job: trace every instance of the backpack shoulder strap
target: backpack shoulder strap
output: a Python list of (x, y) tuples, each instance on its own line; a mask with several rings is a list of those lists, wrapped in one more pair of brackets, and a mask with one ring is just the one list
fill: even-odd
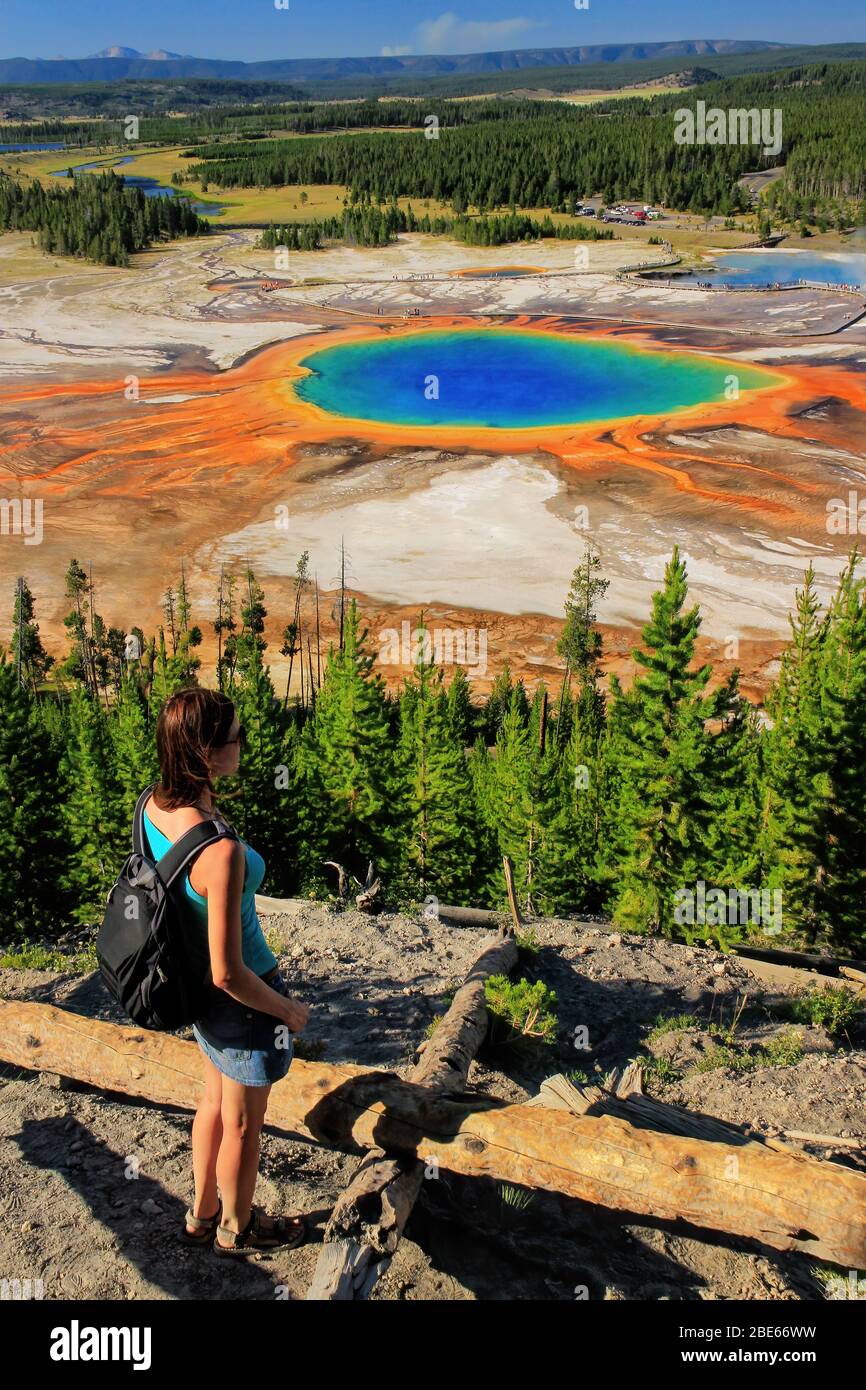
[(145, 838), (143, 822), (143, 812), (146, 804), (158, 783), (153, 781), (139, 796), (134, 812), (132, 828), (132, 849), (134, 853), (144, 857), (149, 857), (145, 850)]
[(194, 826), (177, 840), (157, 863), (156, 868), (165, 889), (171, 888), (174, 883), (191, 864), (203, 849), (223, 838), (238, 839), (236, 832), (221, 819), (215, 818)]

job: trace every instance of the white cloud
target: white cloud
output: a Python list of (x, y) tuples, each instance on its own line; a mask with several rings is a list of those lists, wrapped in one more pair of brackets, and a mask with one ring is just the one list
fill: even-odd
[(386, 46), (381, 49), (381, 56), (386, 57), (397, 57), (411, 54), (412, 50), (411, 46), (407, 45), (393, 46), (395, 47)]
[(515, 17), (492, 21), (463, 21), (453, 10), (441, 14), (437, 19), (424, 22), (419, 27), (418, 32), (423, 50), (434, 53), (471, 51), (478, 48), (495, 48), (519, 33), (542, 27), (545, 22), (524, 17)]

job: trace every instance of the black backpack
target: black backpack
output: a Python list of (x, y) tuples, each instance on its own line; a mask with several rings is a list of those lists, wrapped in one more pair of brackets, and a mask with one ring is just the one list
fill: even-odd
[(156, 783), (140, 795), (133, 818), (132, 853), (127, 859), (110, 894), (96, 944), (97, 959), (102, 978), (111, 996), (135, 1024), (145, 1029), (170, 1031), (189, 1025), (202, 1016), (213, 997), (207, 930), (191, 920), (190, 914), (182, 915), (176, 886), (202, 849), (224, 837), (237, 838), (236, 833), (219, 817), (193, 827), (176, 841), (162, 858), (155, 862), (146, 847), (142, 810)]

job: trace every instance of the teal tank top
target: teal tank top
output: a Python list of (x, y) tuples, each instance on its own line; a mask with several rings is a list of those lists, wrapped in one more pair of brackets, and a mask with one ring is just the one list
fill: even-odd
[[(242, 955), (245, 966), (259, 976), (266, 974), (277, 965), (277, 960), (266, 941), (256, 912), (255, 897), (265, 875), (265, 862), (254, 848), (242, 841), (245, 854), (245, 875), (241, 903)], [(154, 859), (159, 860), (173, 844), (153, 823), (145, 810), (143, 816), (147, 839)], [(206, 929), (208, 917), (207, 899), (193, 890), (187, 871), (183, 879), (185, 893), (190, 912)]]

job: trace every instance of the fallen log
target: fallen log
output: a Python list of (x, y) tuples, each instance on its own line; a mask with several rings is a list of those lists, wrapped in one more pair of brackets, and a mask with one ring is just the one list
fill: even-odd
[[(422, 1186), (425, 1163), (387, 1155), (381, 1148), (366, 1155), (334, 1207), (325, 1230), (324, 1243), (307, 1296), (308, 1301), (331, 1301), (367, 1297), (374, 1283), (392, 1259)], [(407, 1078), (414, 1084), (422, 1085), (442, 1095), (465, 1090), (469, 1068), (488, 1030), (485, 983), (490, 976), (509, 973), (519, 955), (513, 935), (503, 930), (497, 936), (487, 940), (449, 1008), (423, 1049), (421, 1058)], [(369, 1270), (378, 1257), (376, 1269)]]
[(496, 927), (502, 920), (505, 914), (491, 910), (470, 908), (443, 904), (439, 904), (436, 913), (437, 920), (449, 924), (462, 925), (476, 927), (485, 926)]
[(686, 1110), (645, 1095), (642, 1090), (642, 1069), (639, 1063), (633, 1063), (621, 1073), (613, 1072), (600, 1084), (575, 1085), (564, 1075), (558, 1074), (545, 1079), (538, 1094), (528, 1104), (569, 1111), (573, 1114), (607, 1114), (621, 1118), (636, 1127), (644, 1127), (659, 1132), (723, 1143), (737, 1149), (746, 1144), (754, 1144), (785, 1153), (799, 1153), (787, 1140), (821, 1144), (828, 1147), (863, 1149), (864, 1141), (797, 1131), (782, 1131), (780, 1136), (759, 1134), (750, 1127), (734, 1124), (703, 1113)]
[[(859, 984), (866, 983), (866, 961), (854, 960), (844, 960), (818, 954), (740, 944), (732, 946), (730, 956), (742, 959), (758, 975), (760, 965), (773, 965), (780, 969), (794, 971), (813, 987), (817, 982), (806, 977), (817, 974), (838, 979), (843, 983), (847, 979)], [(594, 932), (606, 935), (622, 935), (621, 930), (615, 923), (595, 918), (574, 919), (577, 928), (591, 927)], [(682, 948), (690, 947), (688, 942), (672, 940), (667, 944)]]
[(463, 1092), (467, 1082), (469, 1068), (487, 1032), (488, 1020), (485, 992), (486, 980), (497, 975), (508, 975), (517, 962), (518, 951), (514, 935), (509, 931), (504, 930), (483, 942), (481, 952), (467, 974), (450, 1007), (424, 1046), (422, 1059), (413, 1069), (410, 1079), (414, 1084), (427, 1087), (444, 1095)]
[(267, 915), (294, 913), (317, 906), (311, 900), (298, 898), (277, 898), (255, 894), (255, 905), (258, 916)]
[(863, 985), (846, 977), (842, 967), (838, 976), (818, 976), (814, 971), (785, 964), (767, 962), (751, 956), (747, 958), (741, 958), (741, 962), (751, 975), (755, 977), (765, 985), (786, 990), (792, 987), (799, 992), (810, 992), (817, 988), (830, 984), (835, 988), (842, 989), (852, 994), (855, 999), (863, 997)]
[[(471, 927), (487, 927), (496, 930), (508, 918), (508, 911), (499, 911), (436, 903), (435, 908), (431, 908), (431, 913), (436, 919), (447, 924)], [(294, 913), (322, 905), (309, 899), (295, 898), (275, 898), (257, 894), (255, 900), (256, 909), (259, 916), (266, 915)]]
[(839, 959), (814, 953), (745, 945), (734, 945), (734, 953), (745, 959), (758, 959), (772, 964), (785, 965), (805, 969), (829, 976), (838, 975), (842, 970), (854, 972), (854, 978), (861, 976), (866, 969), (866, 962), (853, 959)]
[(818, 1134), (810, 1131), (784, 1130), (783, 1137), (800, 1143), (830, 1148), (860, 1150), (866, 1152), (866, 1141), (861, 1138), (844, 1137)]
[[(447, 925), (491, 928), (495, 930), (508, 918), (508, 911), (499, 911), (443, 904), (439, 903), (431, 911), (435, 919)], [(306, 899), (289, 898), (283, 899), (256, 895), (256, 908), (259, 915), (267, 915), (293, 913), (321, 905)]]
[[(793, 1250), (849, 1268), (866, 1268), (866, 1176), (840, 1165), (755, 1144), (739, 1147), (639, 1129), (614, 1116), (577, 1115), (527, 1105), (515, 1106), (479, 1096), (448, 1100), (388, 1073), (352, 1066), (297, 1061), (271, 1092), (267, 1123), (278, 1130), (346, 1149), (375, 1147), (434, 1162), (445, 1171), (554, 1192), (621, 1212), (746, 1238), (780, 1250)], [(203, 1085), (203, 1056), (195, 1043), (71, 1014), (49, 1005), (0, 1000), (0, 1060), (29, 1069), (59, 1073), (99, 1088), (189, 1109), (197, 1104)]]

